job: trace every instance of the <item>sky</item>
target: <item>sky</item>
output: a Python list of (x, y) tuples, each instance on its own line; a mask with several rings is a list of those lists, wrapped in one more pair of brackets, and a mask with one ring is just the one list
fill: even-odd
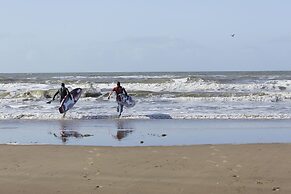
[(291, 0), (285, 0), (129, 0), (0, 0), (0, 73), (43, 72), (110, 72), (171, 71), (252, 71), (291, 70)]

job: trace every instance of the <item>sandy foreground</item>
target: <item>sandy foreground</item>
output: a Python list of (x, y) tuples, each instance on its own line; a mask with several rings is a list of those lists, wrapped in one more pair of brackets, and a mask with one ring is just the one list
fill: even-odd
[(214, 145), (155, 147), (95, 147), (73, 146), (22, 146), (0, 145), (0, 193), (43, 193), (64, 193), (68, 194), (77, 193), (104, 193), (109, 194), (128, 193), (139, 194), (158, 193), (173, 194), (200, 193), (216, 193), (221, 194), (232, 193), (291, 193), (291, 144), (255, 144), (251, 145)]

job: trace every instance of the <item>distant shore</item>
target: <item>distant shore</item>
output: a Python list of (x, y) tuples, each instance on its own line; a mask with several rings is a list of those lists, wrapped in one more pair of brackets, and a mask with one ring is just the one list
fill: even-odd
[(38, 193), (46, 194), (57, 193), (67, 194), (82, 193), (102, 193), (106, 194), (119, 193), (137, 193), (141, 194), (156, 193), (172, 194), (212, 193), (221, 194), (230, 193), (234, 194), (239, 193), (265, 194), (272, 193), (291, 193), (290, 179), (291, 173), (290, 158), (291, 144), (253, 144), (249, 145), (218, 145), (155, 147), (118, 147), (68, 146), (22, 146), (0, 145), (0, 193), (21, 193), (25, 194)]

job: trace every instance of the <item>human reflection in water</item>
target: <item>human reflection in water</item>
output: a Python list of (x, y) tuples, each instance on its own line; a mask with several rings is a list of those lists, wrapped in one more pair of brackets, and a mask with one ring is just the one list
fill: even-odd
[(133, 130), (129, 128), (125, 128), (124, 125), (126, 124), (125, 122), (129, 123), (127, 122), (129, 121), (123, 120), (117, 120), (117, 130), (118, 128), (116, 135), (114, 135), (114, 138), (120, 141), (124, 138), (126, 137), (133, 132)]
[(67, 142), (69, 138), (80, 138), (92, 136), (94, 135), (86, 134), (82, 134), (78, 132), (75, 130), (70, 130), (70, 124), (66, 123), (62, 121), (60, 124), (61, 124), (60, 130), (60, 134), (58, 136), (56, 133), (52, 134), (56, 137), (61, 139), (63, 143), (66, 143)]

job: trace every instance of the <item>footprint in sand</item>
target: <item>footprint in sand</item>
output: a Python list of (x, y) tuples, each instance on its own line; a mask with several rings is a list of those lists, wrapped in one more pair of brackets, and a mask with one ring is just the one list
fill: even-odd
[[(210, 149), (214, 151), (215, 152), (211, 152), (210, 155), (212, 156), (216, 156), (220, 150), (218, 149), (214, 146), (210, 146)], [(206, 162), (211, 163), (216, 167), (220, 167), (220, 165), (218, 164), (219, 163), (211, 160), (207, 160)]]
[(214, 152), (211, 153), (212, 156), (218, 155), (216, 154), (219, 152), (221, 151), (214, 146), (210, 146), (210, 150), (211, 148)]
[(216, 162), (211, 160), (207, 160), (205, 161), (212, 164), (216, 167), (219, 167), (219, 164)]
[(93, 160), (94, 159), (89, 157), (88, 160), (88, 165), (92, 166), (94, 164)]
[[(229, 162), (227, 159), (227, 156), (223, 155), (222, 156), (221, 150), (217, 148), (214, 146), (210, 146), (210, 148), (215, 152), (213, 152), (209, 155), (214, 156), (216, 156), (220, 158), (221, 159), (223, 160), (220, 160), (222, 164), (222, 168), (224, 163), (225, 164)], [(217, 162), (217, 166), (216, 164), (217, 168), (219, 166)]]
[(210, 146), (210, 148), (217, 152), (221, 151), (215, 147), (217, 146)]

